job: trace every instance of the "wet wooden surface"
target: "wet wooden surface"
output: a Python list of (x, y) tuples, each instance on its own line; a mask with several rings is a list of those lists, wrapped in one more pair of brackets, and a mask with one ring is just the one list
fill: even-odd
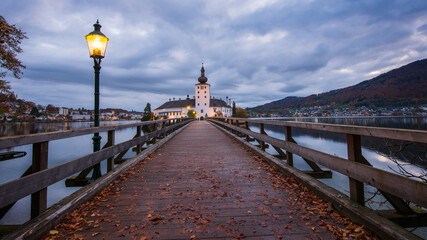
[[(297, 184), (267, 169), (268, 167), (239, 144), (206, 121), (195, 121), (147, 159), (139, 164), (92, 200), (69, 215), (67, 219), (54, 230), (50, 236), (54, 238), (79, 237), (86, 239), (237, 239), (335, 239), (334, 235), (326, 229), (344, 227), (339, 223), (331, 223), (330, 216), (336, 214), (324, 209), (326, 204), (314, 196), (310, 196), (308, 191), (295, 192)], [(323, 206), (321, 210), (314, 209)]]

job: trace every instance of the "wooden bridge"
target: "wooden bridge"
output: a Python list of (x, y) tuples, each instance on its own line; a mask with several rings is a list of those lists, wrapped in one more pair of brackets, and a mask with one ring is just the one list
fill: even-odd
[[(331, 239), (343, 237), (358, 237), (393, 239), (420, 239), (415, 235), (407, 231), (403, 227), (426, 226), (426, 216), (422, 209), (427, 207), (427, 184), (371, 167), (361, 153), (360, 136), (370, 136), (416, 142), (427, 143), (427, 132), (423, 131), (278, 121), (229, 118), (219, 118), (208, 121), (193, 121), (189, 119), (162, 120), (123, 125), (0, 138), (0, 148), (5, 148), (33, 144), (33, 163), (22, 178), (0, 185), (0, 204), (2, 216), (21, 198), (31, 194), (31, 220), (21, 226), (3, 226), (4, 239), (38, 239), (44, 236), (55, 238), (76, 238), (173, 239), (233, 238), (272, 239)], [(47, 168), (49, 141), (90, 134), (95, 132), (108, 132), (108, 141), (102, 150), (51, 168)], [(305, 128), (347, 134), (349, 159), (344, 159), (298, 145), (292, 137), (291, 127)], [(69, 184), (85, 184), (92, 165), (104, 160), (108, 160), (108, 173), (47, 209), (46, 189), (49, 185), (68, 177)], [(365, 183), (378, 188), (396, 210), (384, 212), (372, 211), (364, 206), (363, 187)], [(317, 163), (346, 175), (350, 178), (350, 198), (312, 177), (330, 177), (331, 171), (320, 168)], [(134, 139), (114, 145), (114, 131), (135, 126), (137, 130)], [(284, 126), (286, 139), (282, 140), (268, 136), (263, 128), (265, 124)], [(293, 154), (301, 156), (313, 170), (307, 174), (293, 168)], [(136, 156), (125, 161), (119, 161), (130, 148), (137, 152)], [(268, 143), (278, 152), (276, 157), (264, 152)], [(260, 124), (260, 133), (250, 131), (249, 123)], [(152, 125), (153, 132), (142, 135), (141, 127)], [(146, 142), (152, 143), (147, 149), (142, 148)], [(258, 141), (258, 147), (247, 141)], [(70, 178), (73, 174), (81, 172), (77, 176)], [(342, 216), (350, 217), (352, 222)]]

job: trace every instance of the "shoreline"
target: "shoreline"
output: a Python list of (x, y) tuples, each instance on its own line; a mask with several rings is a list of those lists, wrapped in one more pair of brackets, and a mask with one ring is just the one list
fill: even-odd
[[(84, 123), (85, 122), (93, 122), (93, 120), (49, 120), (31, 121), (15, 121), (11, 120), (13, 121), (0, 121), (0, 125), (2, 124), (6, 124), (25, 123), (69, 123), (80, 122)], [(140, 119), (134, 119), (128, 120), (125, 119), (121, 120), (116, 120), (112, 121), (108, 120), (100, 120), (100, 122), (111, 122), (130, 121), (140, 121)]]
[(251, 117), (248, 119), (310, 119), (319, 118), (324, 119), (333, 118), (338, 119), (361, 118), (427, 118), (427, 116), (421, 116), (417, 115), (411, 116), (397, 115), (399, 116), (312, 116), (292, 117)]

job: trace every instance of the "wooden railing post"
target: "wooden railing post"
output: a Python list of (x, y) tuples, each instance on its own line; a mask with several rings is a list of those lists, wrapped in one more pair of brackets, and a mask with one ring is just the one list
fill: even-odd
[[(155, 138), (154, 136), (152, 139), (152, 144), (155, 144), (157, 140), (156, 136)], [(155, 132), (157, 129), (157, 123), (154, 123), (153, 126)]]
[[(161, 126), (162, 129), (166, 127), (167, 126), (166, 122), (162, 122), (162, 128)], [(162, 137), (162, 138), (166, 136), (167, 134), (167, 132), (165, 132), (161, 135)]]
[[(33, 143), (32, 169), (32, 174), (48, 168), (48, 142), (41, 142), (39, 143)], [(35, 218), (47, 209), (47, 187), (40, 190), (31, 194), (31, 219)]]
[[(110, 130), (112, 131), (108, 131), (108, 141), (107, 143), (109, 148), (115, 144), (115, 130)], [(107, 159), (107, 172), (110, 172), (114, 167), (114, 156), (113, 156)]]
[[(293, 138), (292, 137), (292, 130), (290, 126), (286, 126), (285, 129), (285, 140), (289, 142), (292, 142)], [(287, 163), (288, 165), (293, 166), (293, 153), (286, 151), (286, 155)]]
[[(248, 121), (245, 121), (245, 128), (248, 130), (250, 130)], [(250, 136), (248, 135), (246, 135), (246, 141), (249, 142), (250, 140)]]
[[(141, 135), (141, 126), (137, 126), (137, 132), (136, 137), (140, 137)], [(141, 152), (141, 147), (142, 147), (140, 143), (139, 145), (138, 143), (137, 148), (136, 154), (142, 153)]]
[[(348, 159), (351, 161), (360, 162), (358, 163), (363, 163), (363, 158), (361, 150), (361, 139), (360, 135), (347, 134), (347, 145)], [(350, 198), (363, 206), (365, 201), (364, 196), (364, 187), (363, 182), (361, 182), (349, 177)]]
[[(264, 128), (264, 123), (260, 123), (260, 133), (263, 134), (265, 133)], [(260, 141), (260, 146), (261, 150), (265, 151), (265, 143), (264, 141)]]

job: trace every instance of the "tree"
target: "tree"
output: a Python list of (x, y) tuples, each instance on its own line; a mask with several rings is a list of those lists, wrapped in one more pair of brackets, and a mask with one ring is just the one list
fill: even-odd
[(232, 113), (232, 117), (236, 117), (236, 105), (234, 101), (233, 100)]
[(39, 114), (39, 112), (36, 106), (34, 106), (31, 110), (30, 115), (34, 116), (38, 116)]
[(48, 104), (46, 108), (46, 111), (48, 114), (59, 113), (59, 109), (52, 105), (53, 104)]
[(248, 118), (248, 116), (246, 110), (238, 107), (237, 109), (236, 107), (236, 113), (234, 117), (241, 118)]
[(141, 120), (142, 121), (147, 121), (154, 120), (154, 115), (151, 111), (151, 104), (149, 103), (147, 103), (146, 108), (145, 106), (143, 116)]
[[(4, 79), (8, 70), (13, 73), (14, 77), (19, 79), (23, 72), (21, 70), (26, 68), (17, 58), (17, 54), (22, 52), (20, 45), (22, 40), (26, 38), (25, 32), (18, 28), (14, 25), (10, 25), (3, 16), (0, 16), (0, 65), (1, 69), (0, 74), (0, 88), (1, 92), (10, 93), (10, 87)], [(2, 72), (4, 68), (6, 71)]]
[[(147, 103), (145, 109), (144, 107), (143, 118), (142, 116), (141, 121), (147, 121), (154, 120), (154, 115), (151, 111), (151, 104), (149, 103)], [(150, 125), (145, 125), (141, 127), (144, 133), (150, 132), (154, 131), (154, 126)]]
[(190, 110), (187, 112), (187, 116), (190, 118), (195, 118), (197, 116), (196, 111), (192, 110)]

